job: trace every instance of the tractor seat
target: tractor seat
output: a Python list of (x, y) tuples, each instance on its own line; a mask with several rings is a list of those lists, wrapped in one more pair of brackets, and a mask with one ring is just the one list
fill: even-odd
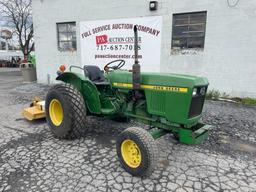
[(109, 85), (111, 84), (107, 81), (106, 80), (103, 74), (103, 73), (98, 66), (90, 65), (85, 65), (84, 68), (84, 72), (87, 77), (96, 85)]

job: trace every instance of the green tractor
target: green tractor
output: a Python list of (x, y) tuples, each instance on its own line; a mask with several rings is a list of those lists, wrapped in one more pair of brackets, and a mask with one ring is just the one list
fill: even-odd
[[(63, 82), (52, 87), (49, 91), (46, 97), (46, 115), (47, 121), (51, 130), (56, 137), (62, 139), (79, 136), (79, 131), (85, 129), (86, 117), (90, 115), (109, 118), (132, 119), (140, 122), (149, 126), (148, 130), (137, 127), (132, 127), (127, 129), (120, 133), (116, 141), (116, 149), (119, 161), (126, 171), (135, 176), (143, 176), (151, 174), (157, 162), (158, 154), (158, 150), (155, 140), (166, 134), (171, 133), (182, 143), (191, 145), (195, 144), (199, 144), (207, 138), (210, 126), (200, 122), (203, 107), (208, 84), (208, 82), (206, 78), (185, 75), (157, 73), (140, 72), (140, 66), (138, 60), (137, 26), (134, 27), (135, 37), (135, 63), (130, 71), (120, 69), (125, 65), (125, 60), (116, 60), (107, 64), (102, 72), (97, 66), (85, 66), (82, 68), (75, 66), (70, 66), (70, 72), (61, 72), (56, 79)], [(76, 73), (72, 72), (72, 68), (79, 68), (83, 73)]]

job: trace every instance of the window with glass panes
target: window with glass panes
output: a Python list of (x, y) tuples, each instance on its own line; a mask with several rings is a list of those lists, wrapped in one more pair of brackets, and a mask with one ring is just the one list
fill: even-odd
[(77, 49), (76, 36), (76, 23), (74, 22), (69, 22), (67, 23), (57, 23), (57, 27), (58, 45), (58, 49), (61, 51), (74, 51)]
[(200, 48), (204, 48), (205, 37), (206, 21), (207, 12), (203, 12), (186, 13), (178, 14), (173, 14), (173, 19), (172, 40), (172, 48), (177, 49), (181, 49)]

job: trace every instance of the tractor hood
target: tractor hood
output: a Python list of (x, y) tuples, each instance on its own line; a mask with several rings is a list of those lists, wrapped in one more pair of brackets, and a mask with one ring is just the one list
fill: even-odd
[[(199, 86), (208, 86), (208, 82), (207, 78), (188, 75), (175, 74), (169, 73), (158, 73), (146, 72), (142, 72), (141, 75), (141, 84), (143, 88), (143, 85), (162, 86), (171, 86), (185, 88), (191, 88)], [(106, 76), (114, 87), (121, 87), (125, 88), (125, 86), (119, 86), (122, 85), (126, 85), (126, 88), (132, 88), (132, 73), (128, 71), (122, 70), (118, 70), (108, 73)]]
[[(188, 127), (194, 126), (198, 121), (200, 119), (205, 97), (206, 92), (208, 84), (207, 78), (185, 75), (174, 74), (168, 73), (151, 73), (145, 72), (141, 74), (141, 89), (145, 91), (146, 100), (147, 104), (147, 110), (149, 114), (159, 116), (166, 118), (170, 122), (186, 125)], [(112, 87), (117, 88), (120, 90), (127, 91), (133, 89), (132, 78), (132, 73), (127, 71), (121, 70), (117, 70), (106, 74), (106, 78), (108, 78), (111, 83)]]

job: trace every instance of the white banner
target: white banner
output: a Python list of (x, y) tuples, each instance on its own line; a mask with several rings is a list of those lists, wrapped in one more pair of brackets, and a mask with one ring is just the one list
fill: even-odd
[(156, 16), (154, 17), (146, 17), (132, 18), (109, 20), (92, 21), (88, 21), (80, 22), (80, 30), (81, 52), (81, 57), (82, 65), (98, 65), (102, 70), (106, 63), (114, 60), (121, 59), (125, 60), (126, 62), (124, 69), (131, 69), (134, 62), (134, 34), (133, 29), (134, 25), (138, 25), (139, 56), (139, 60), (141, 67), (142, 71), (160, 71), (160, 62), (161, 44), (162, 22), (162, 16)]

